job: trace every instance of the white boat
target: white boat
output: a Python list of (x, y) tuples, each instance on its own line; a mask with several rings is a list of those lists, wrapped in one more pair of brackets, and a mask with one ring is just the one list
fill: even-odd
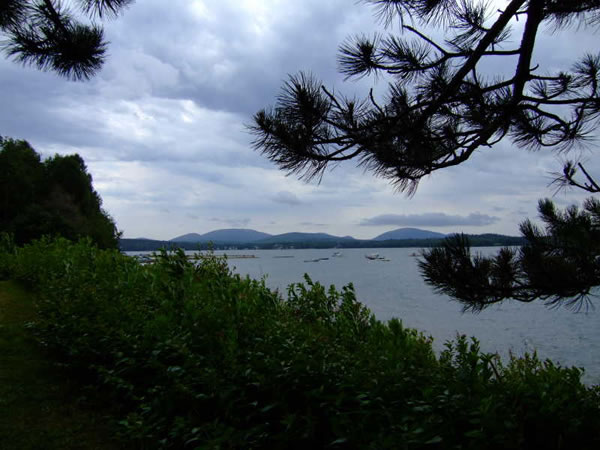
[(332, 256), (333, 257), (341, 257), (343, 256), (341, 252), (337, 251), (333, 253)]
[(365, 255), (366, 258), (370, 260), (374, 260), (388, 262), (391, 260), (387, 258), (378, 254), (379, 253), (375, 253), (373, 254)]

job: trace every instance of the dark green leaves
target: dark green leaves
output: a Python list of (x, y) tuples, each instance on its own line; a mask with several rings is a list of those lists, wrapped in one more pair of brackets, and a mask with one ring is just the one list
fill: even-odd
[(356, 299), (351, 286), (338, 290), (309, 280), (291, 286), (287, 302), (265, 287), (264, 283), (233, 275), (222, 258), (203, 253), (197, 266), (181, 252), (163, 252), (155, 264), (143, 265), (117, 251), (100, 251), (88, 241), (74, 242), (44, 239), (21, 248), (0, 247), (0, 273), (6, 269), (15, 278), (29, 283), (38, 295), (36, 334), (85, 383), (112, 405), (114, 423), (118, 423), (123, 447), (198, 448), (375, 448), (380, 449), (471, 448), (480, 450), (558, 448), (566, 441), (576, 449), (596, 449), (600, 438), (599, 390), (580, 384), (581, 370), (562, 367), (530, 355), (503, 361), (496, 355), (481, 353), (477, 340), (460, 336), (447, 344), (439, 356), (433, 351), (431, 339), (393, 319), (386, 324), (376, 320)]
[(113, 220), (102, 208), (102, 201), (92, 184), (92, 179), (83, 160), (79, 155), (55, 156), (42, 162), (40, 156), (27, 142), (5, 139), (0, 143), (0, 165), (3, 169), (0, 173), (0, 230), (13, 233), (17, 244), (24, 244), (45, 234), (58, 235), (72, 239), (89, 236), (101, 247), (105, 248), (109, 247), (116, 248), (119, 235)]

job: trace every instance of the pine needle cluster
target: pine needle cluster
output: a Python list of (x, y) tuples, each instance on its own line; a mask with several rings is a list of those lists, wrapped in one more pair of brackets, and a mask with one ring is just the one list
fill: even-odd
[(0, 43), (0, 48), (17, 62), (27, 65), (31, 65), (41, 70), (50, 70), (64, 77), (74, 80), (86, 80), (92, 77), (103, 65), (106, 55), (107, 46), (102, 27), (95, 23), (84, 24), (78, 20), (78, 16), (84, 15), (89, 17), (102, 19), (115, 16), (134, 0), (78, 0), (72, 8), (58, 0), (3, 0), (0, 4), (0, 36), (5, 37)]

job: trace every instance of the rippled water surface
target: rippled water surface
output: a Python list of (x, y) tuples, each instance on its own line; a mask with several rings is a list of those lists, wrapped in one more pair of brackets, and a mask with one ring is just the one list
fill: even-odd
[[(303, 281), (303, 274), (307, 273), (313, 280), (328, 285), (333, 284), (340, 288), (347, 283), (353, 283), (359, 300), (370, 308), (378, 319), (387, 320), (393, 317), (400, 318), (406, 326), (416, 328), (435, 338), (435, 348), (441, 349), (445, 341), (454, 338), (459, 333), (477, 337), (483, 350), (506, 356), (510, 350), (516, 355), (535, 350), (541, 358), (549, 358), (564, 365), (586, 368), (584, 379), (587, 383), (600, 384), (600, 309), (575, 313), (564, 308), (548, 308), (539, 302), (524, 304), (512, 301), (493, 306), (478, 314), (462, 313), (461, 305), (447, 297), (435, 293), (422, 280), (417, 269), (417, 249), (341, 249), (342, 257), (332, 257), (334, 250), (245, 250), (225, 252), (231, 254), (254, 254), (256, 259), (231, 259), (229, 263), (237, 273), (255, 278), (265, 277), (268, 287), (279, 289), (285, 295), (285, 287), (291, 283)], [(367, 260), (364, 255), (377, 252), (390, 262)], [(497, 248), (476, 250), (483, 253), (497, 252)], [(326, 257), (330, 259), (316, 262), (305, 261)]]

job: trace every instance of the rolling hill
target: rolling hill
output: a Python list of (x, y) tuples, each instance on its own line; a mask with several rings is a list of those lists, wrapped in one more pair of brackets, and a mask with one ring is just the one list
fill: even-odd
[(272, 235), (254, 230), (250, 229), (219, 229), (203, 234), (191, 233), (176, 237), (170, 240), (170, 242), (210, 242), (245, 243), (251, 243), (271, 237)]
[(414, 228), (401, 228), (386, 232), (372, 239), (376, 241), (391, 240), (418, 239), (440, 239), (446, 237), (446, 235), (441, 233), (425, 230)]

